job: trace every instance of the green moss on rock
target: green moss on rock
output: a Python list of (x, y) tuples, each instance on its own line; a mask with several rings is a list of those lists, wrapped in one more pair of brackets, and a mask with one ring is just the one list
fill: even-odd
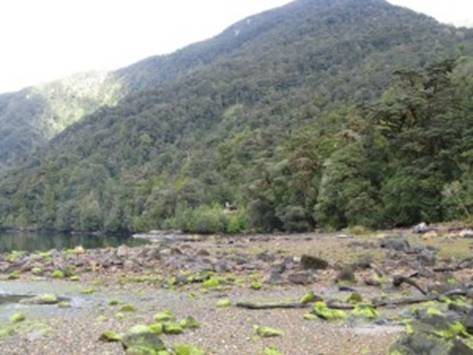
[(284, 334), (281, 330), (274, 328), (263, 326), (254, 326), (254, 331), (256, 334), (257, 335), (261, 337), (274, 337), (283, 336)]
[(327, 306), (325, 302), (315, 302), (312, 312), (317, 316), (322, 319), (330, 321), (331, 320), (341, 320), (346, 318), (347, 316), (346, 312), (341, 310), (332, 309)]

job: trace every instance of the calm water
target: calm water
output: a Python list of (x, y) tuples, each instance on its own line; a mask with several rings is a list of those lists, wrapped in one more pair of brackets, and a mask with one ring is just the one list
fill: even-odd
[(53, 249), (61, 250), (73, 248), (80, 245), (87, 249), (92, 249), (108, 247), (116, 247), (124, 244), (130, 246), (137, 246), (147, 244), (146, 241), (118, 235), (89, 235), (87, 234), (73, 235), (50, 232), (4, 232), (0, 231), (0, 253), (15, 251), (45, 251)]

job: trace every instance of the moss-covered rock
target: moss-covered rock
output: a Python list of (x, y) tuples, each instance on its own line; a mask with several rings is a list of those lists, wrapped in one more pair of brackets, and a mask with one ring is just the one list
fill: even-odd
[(184, 328), (179, 324), (174, 322), (167, 322), (163, 324), (163, 330), (164, 334), (171, 335), (176, 335), (181, 334), (184, 332)]
[(0, 326), (0, 339), (3, 338), (9, 337), (15, 335), (15, 331), (12, 327), (6, 326)]
[(86, 295), (90, 295), (95, 293), (96, 291), (96, 289), (92, 287), (87, 288), (83, 289), (80, 292), (81, 294)]
[(284, 355), (274, 347), (266, 347), (263, 351), (262, 355)]
[(319, 299), (315, 294), (313, 291), (309, 291), (301, 298), (300, 303), (302, 304), (306, 304), (320, 300)]
[(347, 298), (346, 302), (351, 304), (355, 304), (363, 302), (363, 298), (360, 293), (356, 292), (352, 292), (348, 298)]
[(21, 303), (31, 304), (44, 305), (54, 305), (60, 302), (57, 296), (53, 294), (43, 294), (31, 298), (22, 300)]
[(9, 280), (14, 280), (19, 279), (21, 275), (19, 271), (14, 271), (10, 273), (7, 278)]
[(158, 335), (161, 335), (163, 332), (163, 328), (164, 328), (162, 323), (153, 323), (148, 326), (150, 330), (154, 333)]
[(224, 308), (231, 307), (232, 303), (230, 299), (221, 299), (217, 301), (216, 306), (218, 308)]
[(353, 309), (352, 314), (354, 316), (360, 318), (371, 319), (375, 319), (379, 317), (379, 314), (377, 310), (370, 305), (366, 305), (360, 304)]
[(205, 351), (197, 347), (191, 345), (183, 344), (178, 344), (174, 345), (173, 350), (175, 355), (205, 355)]
[(59, 270), (55, 270), (51, 273), (51, 277), (55, 279), (64, 279), (65, 275), (63, 271)]
[(283, 331), (282, 331), (278, 329), (264, 326), (254, 326), (254, 331), (256, 334), (257, 335), (261, 337), (275, 337), (282, 336), (284, 335)]
[(258, 281), (254, 281), (250, 284), (250, 288), (254, 290), (260, 290), (262, 287), (262, 283)]
[(133, 328), (122, 337), (121, 342), (127, 354), (142, 355), (157, 355), (161, 351), (165, 351), (166, 348), (159, 336), (152, 332), (149, 327), (143, 326), (143, 328)]
[(23, 313), (19, 312), (17, 312), (10, 316), (9, 320), (13, 323), (17, 323), (22, 322), (26, 319), (26, 317)]
[(39, 267), (34, 267), (31, 269), (31, 273), (34, 275), (38, 276), (43, 274), (44, 272), (43, 268)]
[(174, 315), (171, 311), (167, 310), (160, 312), (155, 314), (154, 317), (153, 317), (156, 322), (162, 322), (173, 321), (175, 320), (175, 316)]
[(136, 312), (136, 308), (132, 305), (127, 304), (122, 306), (121, 305), (119, 312), (124, 313), (129, 313)]
[(115, 319), (119, 320), (123, 320), (125, 318), (125, 314), (121, 312), (117, 312), (117, 314), (116, 312), (114, 316), (115, 318)]
[(319, 301), (314, 304), (312, 312), (317, 316), (322, 319), (330, 321), (331, 320), (340, 320), (344, 319), (348, 316), (347, 315), (345, 311), (341, 310), (332, 309), (327, 306), (325, 302), (323, 302)]
[(213, 289), (217, 288), (221, 286), (221, 282), (219, 278), (214, 277), (210, 277), (210, 278), (203, 282), (202, 286), (207, 289)]
[(422, 319), (409, 323), (406, 330), (406, 335), (400, 338), (391, 348), (389, 354), (392, 355), (415, 355), (420, 354), (473, 355), (472, 342), (472, 337), (460, 322), (450, 321), (446, 316), (435, 314), (430, 316), (423, 313)]
[(189, 316), (179, 322), (179, 324), (182, 328), (187, 329), (196, 329), (200, 327), (200, 323), (191, 316)]
[(318, 317), (316, 315), (309, 313), (305, 314), (304, 313), (303, 319), (304, 317), (304, 320), (310, 321), (318, 319)]
[(121, 341), (122, 337), (122, 336), (117, 333), (113, 331), (106, 331), (100, 335), (99, 340), (105, 342), (117, 342)]

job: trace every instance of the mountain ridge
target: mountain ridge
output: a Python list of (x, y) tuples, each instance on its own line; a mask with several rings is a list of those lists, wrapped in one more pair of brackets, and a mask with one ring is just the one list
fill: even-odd
[[(120, 101), (115, 105), (103, 106), (57, 135), (21, 167), (6, 174), (0, 181), (0, 224), (6, 227), (33, 226), (66, 230), (74, 229), (139, 230), (170, 227), (189, 228), (185, 223), (202, 217), (206, 221), (197, 223), (200, 230), (211, 224), (237, 231), (245, 228), (299, 230), (310, 229), (325, 219), (313, 213), (324, 212), (325, 176), (333, 171), (325, 167), (332, 157), (343, 133), (354, 137), (351, 120), (362, 126), (357, 107), (380, 97), (393, 80), (392, 71), (404, 68), (418, 70), (455, 54), (461, 45), (465, 54), (473, 53), (473, 31), (459, 32), (432, 19), (378, 0), (328, 2), (299, 0), (284, 7), (245, 19), (230, 27), (220, 35), (167, 56), (153, 57), (117, 73), (113, 79), (121, 84)], [(228, 202), (240, 211), (230, 221), (220, 215), (219, 208)], [(342, 216), (335, 227), (354, 222), (356, 218)], [(302, 189), (286, 182), (288, 176), (301, 183)], [(383, 204), (381, 196), (372, 195), (376, 206)], [(312, 148), (301, 156), (298, 146)], [(312, 133), (315, 138), (304, 137), (304, 130)], [(310, 175), (310, 183), (303, 177), (305, 173)]]

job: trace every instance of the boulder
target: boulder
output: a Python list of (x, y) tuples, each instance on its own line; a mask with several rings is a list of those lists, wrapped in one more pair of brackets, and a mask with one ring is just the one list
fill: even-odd
[(307, 255), (302, 255), (301, 259), (300, 261), (303, 268), (307, 270), (324, 270), (328, 268), (329, 264), (327, 261), (321, 258), (313, 256)]
[(417, 355), (421, 354), (438, 355), (473, 355), (473, 350), (460, 340), (460, 337), (465, 337), (465, 327), (458, 322), (452, 320), (447, 315), (443, 315), (442, 312), (420, 312), (417, 317), (419, 320), (413, 322), (409, 327), (408, 334), (400, 338), (391, 348), (389, 354)]
[(406, 239), (401, 236), (389, 236), (391, 237), (387, 237), (380, 241), (380, 247), (384, 249), (387, 249), (402, 252), (408, 253), (412, 251), (410, 244)]
[(416, 355), (473, 355), (473, 351), (460, 340), (453, 341), (448, 341), (430, 334), (420, 333), (422, 334), (414, 334), (401, 337), (390, 349), (389, 354)]

